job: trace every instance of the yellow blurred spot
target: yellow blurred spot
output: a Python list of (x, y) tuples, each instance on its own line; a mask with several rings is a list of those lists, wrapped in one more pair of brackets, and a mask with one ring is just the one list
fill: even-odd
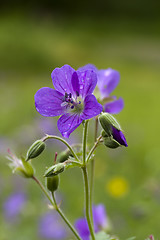
[(125, 178), (121, 177), (113, 177), (113, 178), (109, 180), (106, 184), (106, 191), (112, 196), (116, 198), (120, 198), (127, 194), (129, 189), (129, 185), (127, 180)]

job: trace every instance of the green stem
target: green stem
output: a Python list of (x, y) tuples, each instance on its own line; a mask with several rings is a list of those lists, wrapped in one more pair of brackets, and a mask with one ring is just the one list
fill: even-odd
[(59, 214), (68, 226), (74, 235), (75, 235), (76, 239), (81, 240), (82, 240), (75, 229), (69, 221), (65, 216), (61, 210), (58, 206), (55, 199), (54, 194), (52, 191), (53, 202), (52, 200), (48, 193), (40, 181), (34, 176), (31, 178), (37, 183), (48, 199), (54, 208)]
[(56, 210), (68, 226), (78, 240), (82, 240), (81, 239), (79, 235), (75, 229), (69, 221), (65, 216), (64, 214), (57, 204), (55, 197), (54, 192), (52, 192), (52, 196), (55, 207)]
[(58, 140), (62, 142), (68, 147), (75, 159), (79, 162), (80, 161), (78, 157), (71, 146), (66, 142), (68, 141), (66, 141), (60, 137), (52, 135), (47, 135), (41, 140), (45, 141), (49, 139), (54, 139)]
[[(92, 205), (93, 200), (93, 196), (94, 180), (95, 164), (95, 157), (91, 162), (91, 169), (90, 184), (90, 209), (91, 219), (93, 220)], [(97, 139), (98, 125), (98, 117), (96, 117), (95, 122), (95, 132), (94, 137), (94, 141), (95, 143)]]
[(87, 138), (88, 124), (89, 120), (86, 120), (84, 124), (83, 133), (83, 139), (82, 143), (83, 153), (83, 163), (85, 166), (86, 156), (86, 152)]
[(97, 147), (102, 137), (101, 135), (100, 135), (92, 148), (89, 153), (86, 160), (86, 162), (87, 164), (91, 156)]
[(50, 196), (40, 181), (34, 176), (32, 178), (39, 186), (48, 199), (53, 206), (53, 202)]
[(87, 167), (85, 166), (83, 166), (82, 169), (84, 179), (85, 193), (85, 202), (86, 210), (85, 208), (87, 223), (88, 221), (88, 225), (92, 239), (93, 240), (95, 240), (93, 225), (91, 220), (90, 211), (90, 200), (89, 195), (90, 197), (89, 189), (88, 176)]

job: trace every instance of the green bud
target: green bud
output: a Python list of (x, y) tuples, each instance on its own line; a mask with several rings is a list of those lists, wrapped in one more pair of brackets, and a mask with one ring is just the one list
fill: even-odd
[(44, 175), (44, 177), (49, 177), (57, 175), (65, 170), (65, 164), (63, 163), (60, 163), (56, 164), (47, 169)]
[(49, 177), (45, 180), (48, 182), (46, 182), (48, 190), (52, 192), (53, 192), (57, 190), (59, 185), (59, 175), (54, 175), (56, 176)]
[(34, 142), (30, 147), (27, 152), (26, 157), (26, 161), (27, 161), (34, 158), (38, 156), (42, 153), (45, 148), (45, 144), (42, 140), (38, 140)]
[(66, 161), (66, 159), (67, 161), (70, 156), (74, 157), (73, 156), (69, 150), (65, 150), (67, 151), (64, 151), (59, 154), (58, 153), (57, 160), (58, 162), (62, 162), (61, 163)]
[(111, 114), (104, 112), (106, 113), (102, 113), (99, 117), (99, 120), (102, 127), (106, 133), (107, 136), (111, 136), (112, 134), (112, 126), (117, 129), (120, 130), (121, 130), (120, 124), (117, 121)]
[(112, 148), (116, 148), (120, 146), (122, 146), (114, 139), (112, 138), (114, 137), (104, 137), (103, 140), (104, 145), (107, 147)]

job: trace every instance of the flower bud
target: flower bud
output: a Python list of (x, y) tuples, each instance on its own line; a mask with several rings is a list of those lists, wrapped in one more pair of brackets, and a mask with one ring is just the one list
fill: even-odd
[(106, 147), (113, 148), (117, 148), (117, 147), (121, 146), (117, 141), (112, 138), (114, 137), (107, 137), (103, 139), (103, 142)]
[(62, 153), (58, 154), (57, 159), (58, 162), (62, 162), (61, 163), (66, 161), (66, 159), (67, 161), (70, 156), (74, 157), (73, 156), (69, 150), (67, 149), (68, 150), (61, 152)]
[(108, 136), (111, 136), (112, 134), (112, 127), (117, 128), (115, 129), (121, 130), (120, 124), (117, 121), (112, 115), (106, 112), (104, 113), (103, 113), (99, 116), (99, 120), (102, 127)]
[(56, 176), (48, 177), (47, 177), (46, 181), (48, 182), (46, 182), (48, 190), (52, 192), (56, 191), (58, 189), (59, 183), (59, 175), (54, 175)]
[(26, 161), (27, 161), (38, 156), (42, 153), (45, 148), (45, 144), (42, 140), (38, 140), (34, 142), (30, 147), (27, 152), (26, 157)]
[(49, 177), (57, 175), (65, 170), (65, 164), (63, 163), (59, 163), (57, 164), (56, 164), (47, 169), (47, 170), (44, 175), (44, 177)]

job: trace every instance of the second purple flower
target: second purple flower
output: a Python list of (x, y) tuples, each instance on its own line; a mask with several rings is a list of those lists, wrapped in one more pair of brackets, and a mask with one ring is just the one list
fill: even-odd
[(96, 86), (97, 82), (97, 78), (96, 73), (92, 70), (76, 71), (68, 65), (64, 65), (63, 67), (54, 69), (51, 75), (53, 83), (55, 89), (50, 88), (46, 87), (39, 89), (35, 95), (35, 102), (36, 110), (42, 115), (48, 117), (61, 116), (58, 121), (57, 125), (60, 132), (61, 132), (62, 136), (68, 138), (71, 133), (81, 124), (83, 120), (89, 119), (96, 116), (102, 112), (103, 108), (97, 101), (94, 95), (92, 94)]

